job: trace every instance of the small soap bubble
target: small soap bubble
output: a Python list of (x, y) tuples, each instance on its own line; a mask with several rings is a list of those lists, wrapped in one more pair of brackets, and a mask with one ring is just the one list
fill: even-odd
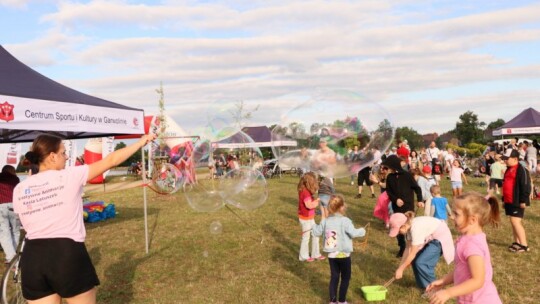
[(223, 229), (222, 225), (220, 221), (213, 221), (210, 225), (210, 233), (215, 235), (217, 234), (221, 234)]

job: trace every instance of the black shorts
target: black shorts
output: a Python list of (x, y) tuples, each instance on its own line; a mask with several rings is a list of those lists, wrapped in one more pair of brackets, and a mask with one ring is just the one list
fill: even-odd
[(503, 180), (501, 179), (490, 178), (489, 185), (490, 189), (494, 188), (496, 184), (500, 188), (502, 188), (503, 182)]
[(53, 294), (57, 294), (64, 298), (69, 298), (88, 291), (100, 284), (96, 272), (89, 255), (83, 242), (76, 242), (68, 238), (52, 238), (48, 239), (43, 239), (27, 240), (23, 252), (21, 260), (22, 283), (23, 295), (26, 300), (36, 300)]
[(364, 181), (366, 185), (369, 186), (373, 185), (373, 182), (369, 179), (371, 171), (369, 170), (360, 170), (358, 173), (358, 186), (362, 186), (364, 183)]
[(510, 204), (504, 203), (505, 214), (508, 216), (515, 217), (523, 218), (524, 216), (524, 208), (517, 207), (512, 204)]

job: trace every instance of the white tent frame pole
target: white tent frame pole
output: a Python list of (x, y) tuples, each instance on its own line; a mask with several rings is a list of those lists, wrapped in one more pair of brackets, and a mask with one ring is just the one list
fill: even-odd
[(144, 212), (144, 220), (145, 240), (145, 253), (148, 254), (149, 252), (149, 243), (148, 230), (147, 209), (147, 181), (145, 165), (144, 148), (146, 146), (142, 146), (144, 147), (141, 147), (142, 168), (143, 184), (143, 196), (144, 208), (143, 206)]

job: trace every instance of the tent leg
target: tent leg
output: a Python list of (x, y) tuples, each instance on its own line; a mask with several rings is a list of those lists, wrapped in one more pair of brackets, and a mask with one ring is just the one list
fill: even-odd
[(145, 164), (144, 151), (144, 147), (142, 147), (141, 150), (142, 165), (143, 187), (144, 217), (145, 242), (145, 253), (148, 254), (149, 252), (149, 245), (148, 230), (147, 209), (147, 190), (146, 183), (147, 185), (146, 175)]

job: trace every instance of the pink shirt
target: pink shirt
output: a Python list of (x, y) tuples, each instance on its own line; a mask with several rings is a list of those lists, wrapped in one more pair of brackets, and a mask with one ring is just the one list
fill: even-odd
[(462, 168), (458, 167), (452, 167), (452, 168), (450, 172), (450, 180), (453, 181), (461, 182), (462, 180), (462, 174), (464, 171)]
[(15, 213), (19, 215), (22, 225), (27, 233), (26, 238), (31, 239), (58, 238), (69, 238), (79, 242), (84, 242), (86, 233), (83, 220), (83, 208), (82, 199), (83, 187), (86, 183), (89, 171), (88, 165), (69, 167), (63, 170), (48, 170), (29, 177), (15, 187), (13, 205)]
[(470, 294), (458, 297), (458, 303), (461, 304), (471, 303), (501, 304), (502, 302), (499, 297), (496, 287), (492, 281), (493, 273), (489, 248), (487, 242), (485, 233), (480, 233), (473, 235), (464, 235), (459, 237), (456, 242), (455, 270), (454, 271), (454, 285), (457, 285), (472, 277), (467, 262), (467, 258), (471, 256), (478, 256), (482, 257), (484, 262), (485, 276), (484, 286)]

